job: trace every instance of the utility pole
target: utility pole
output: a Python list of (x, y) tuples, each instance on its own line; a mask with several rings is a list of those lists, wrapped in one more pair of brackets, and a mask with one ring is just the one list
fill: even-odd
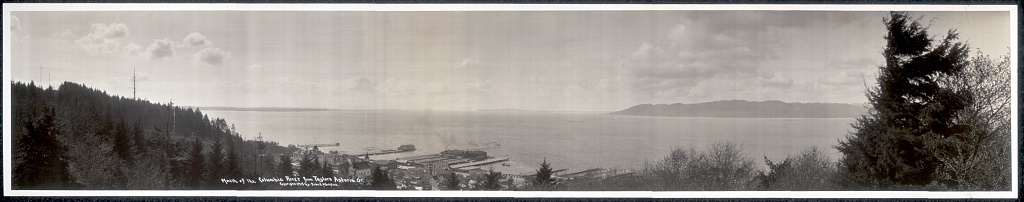
[(264, 153), (263, 155), (264, 150), (267, 145), (267, 144), (263, 139), (263, 137), (261, 133), (257, 136), (257, 141), (256, 141), (258, 153), (257, 154), (257, 170), (259, 177), (263, 176), (263, 159)]
[[(171, 140), (169, 136), (171, 132), (171, 131), (166, 129), (169, 127), (170, 122), (166, 122), (164, 123), (169, 125), (164, 127), (166, 128), (162, 129), (164, 130), (165, 136), (165, 140), (163, 141), (165, 154), (164, 153), (165, 161), (165, 169), (167, 169), (164, 175), (164, 177), (165, 187), (169, 189), (170, 187), (170, 180), (171, 180), (169, 176), (171, 163), (170, 161), (171, 157), (170, 152), (170, 142)], [(173, 112), (171, 104), (169, 102), (167, 109), (169, 112)]]
[(169, 103), (172, 109), (172, 132), (176, 133), (176, 110), (174, 110), (173, 103), (173, 99), (171, 99)]
[(137, 68), (133, 67), (133, 74), (131, 79), (133, 94), (133, 99), (137, 99), (136, 94), (136, 89), (137, 91), (136, 84), (136, 78), (137, 72), (136, 74), (136, 69)]

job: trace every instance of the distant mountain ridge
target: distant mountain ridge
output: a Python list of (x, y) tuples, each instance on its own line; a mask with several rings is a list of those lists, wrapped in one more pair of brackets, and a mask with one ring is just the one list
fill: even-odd
[(690, 104), (643, 104), (634, 106), (627, 109), (610, 113), (612, 115), (653, 116), (676, 117), (711, 117), (734, 118), (855, 118), (868, 111), (865, 107), (853, 104), (823, 103), (789, 103), (778, 101), (759, 101), (729, 100)]
[(221, 111), (255, 111), (278, 112), (295, 112), (318, 111), (345, 111), (343, 110), (323, 108), (298, 108), (276, 107), (254, 107), (250, 108), (244, 107), (191, 107), (194, 108), (200, 108), (204, 110)]

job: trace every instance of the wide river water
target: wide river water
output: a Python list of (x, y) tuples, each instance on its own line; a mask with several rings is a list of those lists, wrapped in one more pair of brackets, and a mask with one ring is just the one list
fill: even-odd
[(688, 147), (705, 148), (714, 142), (730, 142), (742, 145), (746, 155), (763, 167), (763, 156), (774, 159), (780, 159), (810, 147), (822, 148), (834, 161), (840, 154), (832, 147), (850, 131), (853, 118), (787, 118), (781, 119), (759, 118), (705, 118), (628, 116), (570, 112), (475, 111), (471, 112), (382, 110), (374, 111), (316, 111), (288, 112), (203, 110), (212, 117), (220, 117), (235, 125), (239, 133), (251, 140), (261, 133), (265, 139), (283, 144), (340, 143), (338, 147), (325, 147), (320, 150), (334, 150), (342, 153), (357, 154), (384, 149), (395, 149), (402, 144), (415, 144), (417, 151), (395, 154), (370, 156), (374, 159), (393, 159), (398, 157), (438, 153), (446, 149), (480, 149), (488, 152), (491, 157), (510, 158), (507, 166), (494, 164), (493, 169), (509, 173), (526, 174), (534, 171), (545, 158), (556, 169), (566, 169), (570, 172), (600, 167), (627, 169), (640, 168), (646, 162), (658, 161), (676, 147)]

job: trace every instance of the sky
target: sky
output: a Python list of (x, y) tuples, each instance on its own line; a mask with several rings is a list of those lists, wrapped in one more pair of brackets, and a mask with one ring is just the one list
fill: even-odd
[[(865, 103), (864, 86), (873, 86), (882, 57), (885, 12), (837, 11), (417, 11), (340, 12), (256, 11), (115, 11), (93, 12), (71, 11), (23, 11), (10, 13), (12, 80), (57, 85), (65, 81), (80, 83), (114, 94), (132, 98), (133, 71), (137, 80), (135, 96), (155, 102), (189, 106), (444, 110), (510, 109), (592, 111), (615, 111), (646, 103), (696, 103), (723, 100), (850, 103)], [(937, 39), (944, 36), (949, 28), (957, 28), (961, 38), (988, 55), (1008, 55), (1010, 43), (1009, 12), (913, 12)]]

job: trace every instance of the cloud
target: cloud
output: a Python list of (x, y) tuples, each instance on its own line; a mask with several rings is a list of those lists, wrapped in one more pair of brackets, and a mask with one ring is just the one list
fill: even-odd
[(209, 47), (201, 50), (196, 53), (193, 58), (195, 61), (217, 66), (219, 66), (223, 64), (229, 54), (229, 53), (222, 50), (218, 48)]
[(629, 76), (629, 88), (635, 93), (666, 98), (674, 98), (689, 94), (692, 88), (702, 81), (721, 77), (736, 80), (744, 80), (759, 81), (774, 87), (787, 87), (792, 84), (792, 79), (782, 75), (776, 75), (762, 66), (768, 61), (779, 58), (775, 48), (779, 30), (768, 26), (758, 26), (739, 28), (730, 27), (724, 28), (714, 23), (687, 22), (677, 24), (667, 31), (664, 36), (641, 44), (626, 58), (621, 61), (618, 70)]
[(194, 32), (189, 34), (183, 39), (183, 43), (187, 45), (194, 46), (205, 46), (212, 45), (212, 42), (208, 40), (205, 36), (197, 32)]
[(251, 71), (263, 71), (268, 69), (262, 65), (258, 64), (250, 64), (245, 67), (246, 70)]
[(12, 15), (10, 18), (11, 21), (9, 26), (11, 31), (18, 31), (22, 30), (22, 26), (19, 18), (15, 16)]
[(121, 48), (120, 41), (130, 35), (130, 30), (127, 25), (119, 23), (108, 24), (110, 25), (98, 24), (93, 24), (91, 27), (91, 32), (87, 35), (75, 40), (75, 43), (79, 45), (82, 49), (93, 55), (104, 55), (118, 53), (120, 48)]
[(123, 48), (124, 54), (130, 57), (142, 57), (145, 53), (145, 49), (141, 46), (137, 44), (133, 43), (127, 45)]
[(63, 31), (53, 33), (51, 36), (59, 40), (62, 39), (71, 39), (78, 38), (78, 36), (69, 30), (65, 29), (66, 30), (61, 30)]
[(480, 64), (480, 61), (475, 59), (470, 58), (466, 58), (461, 62), (459, 63), (454, 67), (459, 68), (465, 68), (475, 66)]
[(832, 59), (828, 60), (826, 67), (834, 69), (844, 70), (849, 69), (870, 69), (872, 70), (877, 69), (881, 62), (877, 62), (870, 58), (859, 57), (861, 58), (850, 58)]
[(92, 33), (90, 33), (91, 36), (99, 38), (112, 39), (119, 39), (128, 37), (130, 34), (130, 30), (126, 24), (120, 23), (113, 23), (108, 25), (98, 24), (93, 24), (91, 27)]
[(94, 24), (91, 26), (92, 30), (91, 36), (99, 38), (110, 39), (119, 39), (127, 37), (130, 33), (130, 29), (125, 24), (117, 23), (108, 25), (98, 24)]
[(415, 88), (416, 85), (414, 85), (409, 82), (404, 80), (392, 79), (386, 79), (383, 84), (383, 89), (385, 94), (389, 96), (408, 96), (417, 94), (419, 92)]
[(779, 72), (775, 72), (772, 77), (766, 78), (762, 78), (758, 80), (758, 84), (762, 86), (773, 87), (777, 87), (788, 88), (794, 84), (794, 83), (793, 79)]
[(12, 15), (10, 19), (9, 27), (11, 32), (12, 37), (11, 38), (12, 41), (21, 41), (30, 38), (31, 36), (22, 32), (24, 28), (18, 17)]
[(149, 81), (151, 77), (150, 74), (143, 72), (136, 72), (135, 75), (136, 81), (139, 82), (145, 81)]
[(348, 89), (352, 91), (367, 92), (372, 92), (376, 89), (377, 85), (377, 82), (370, 78), (359, 76), (361, 77), (357, 77), (351, 78), (347, 81), (348, 83), (349, 88)]
[(686, 37), (686, 31), (687, 27), (683, 24), (677, 24), (674, 28), (670, 30), (669, 35), (669, 37), (674, 39)]
[(826, 76), (819, 79), (818, 83), (825, 85), (834, 86), (840, 86), (863, 85), (867, 82), (869, 82), (867, 76), (863, 72), (854, 70), (846, 70), (848, 71), (843, 71), (839, 74)]
[(158, 60), (171, 57), (175, 55), (175, 51), (173, 46), (175, 44), (172, 40), (164, 38), (166, 39), (160, 39), (156, 40), (146, 48), (146, 52), (145, 55), (150, 59), (154, 60)]

